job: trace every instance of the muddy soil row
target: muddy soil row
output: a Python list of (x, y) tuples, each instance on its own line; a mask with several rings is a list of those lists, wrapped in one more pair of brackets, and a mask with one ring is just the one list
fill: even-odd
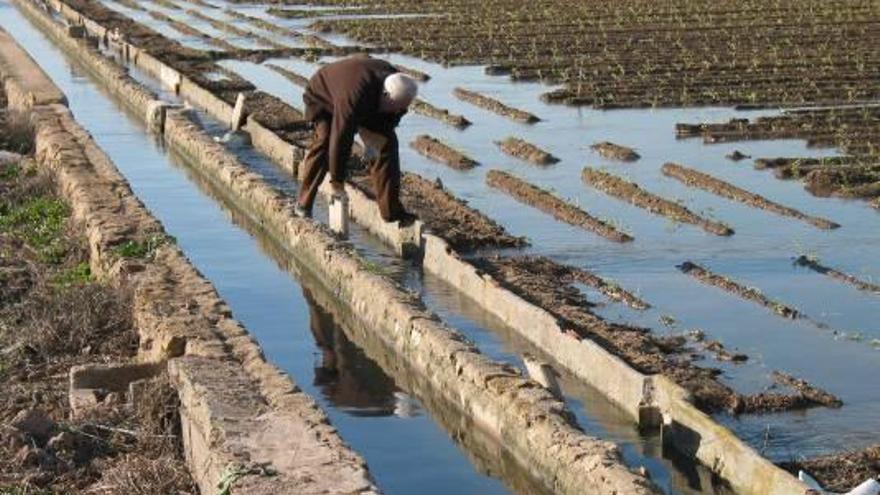
[(169, 25), (175, 30), (187, 36), (195, 37), (215, 46), (220, 50), (229, 51), (237, 51), (239, 48), (225, 40), (216, 38), (195, 28), (184, 22), (174, 19), (159, 11), (148, 11), (150, 16)]
[(408, 67), (398, 64), (393, 64), (394, 67), (400, 72), (418, 81), (422, 82), (426, 82), (431, 79), (430, 75), (422, 71)]
[(720, 196), (780, 215), (804, 221), (821, 229), (833, 229), (840, 228), (839, 224), (826, 219), (805, 214), (797, 210), (772, 201), (764, 197), (733, 185), (709, 175), (674, 163), (666, 163), (661, 168), (662, 174), (676, 179), (689, 186), (698, 188)]
[(446, 109), (442, 109), (435, 106), (422, 99), (417, 98), (410, 107), (411, 111), (440, 121), (457, 129), (464, 129), (470, 126), (472, 123), (462, 115), (452, 114)]
[(627, 162), (637, 161), (641, 156), (631, 148), (606, 141), (593, 144), (590, 147), (602, 156), (606, 158)]
[[(415, 173), (404, 172), (401, 182), (401, 200), (406, 210), (416, 214), (430, 232), (442, 238), (459, 253), (468, 253), (482, 249), (516, 248), (528, 246), (529, 242), (525, 237), (513, 236), (502, 226), (445, 189), (439, 180), (432, 182)], [(375, 197), (373, 186), (365, 170), (358, 170), (352, 178), (353, 183), (370, 196)]]
[(827, 167), (833, 167), (842, 166), (860, 163), (863, 159), (858, 157), (848, 156), (832, 156), (834, 157), (810, 158), (786, 157), (766, 158), (759, 158), (755, 160), (753, 165), (756, 170), (762, 170), (769, 169), (773, 170), (780, 169), (798, 169), (802, 167), (814, 167), (818, 166)]
[(524, 140), (514, 137), (508, 137), (501, 141), (495, 141), (495, 144), (506, 154), (537, 165), (551, 165), (560, 161), (557, 157)]
[(809, 146), (836, 147), (850, 156), (831, 157), (821, 159), (795, 158), (763, 158), (755, 161), (756, 168), (774, 168), (777, 177), (783, 179), (803, 179), (807, 190), (818, 196), (834, 196), (873, 200), (880, 197), (880, 165), (877, 160), (880, 153), (880, 110), (875, 106), (852, 107), (854, 108), (802, 110), (789, 112), (780, 116), (758, 118), (752, 121), (745, 119), (732, 119), (725, 123), (677, 124), (676, 131), (679, 138), (702, 136), (705, 142), (728, 142), (741, 140), (806, 139)]
[(486, 176), (486, 181), (489, 186), (497, 188), (509, 194), (519, 201), (537, 208), (562, 221), (595, 233), (610, 240), (617, 242), (629, 242), (633, 240), (632, 236), (620, 231), (612, 225), (591, 215), (582, 209), (559, 198), (551, 193), (506, 172), (498, 170), (490, 170)]
[(409, 145), (423, 156), (458, 170), (469, 170), (479, 165), (479, 163), (455, 149), (437, 139), (427, 135), (418, 135)]
[(718, 380), (721, 370), (696, 366), (695, 357), (684, 337), (657, 337), (648, 329), (605, 321), (590, 310), (594, 306), (574, 284), (589, 282), (570, 267), (565, 267), (545, 258), (533, 257), (495, 257), (476, 258), (471, 262), (484, 272), (489, 274), (503, 286), (530, 302), (543, 308), (555, 316), (575, 336), (590, 339), (624, 360), (640, 372), (664, 374), (692, 393), (696, 406), (707, 412), (727, 411), (734, 414), (762, 413), (804, 408), (822, 405), (795, 390), (790, 394), (765, 394), (746, 395), (740, 394)]
[(535, 256), (524, 256), (505, 260), (516, 266), (527, 267), (528, 271), (551, 275), (555, 276), (560, 283), (571, 285), (579, 283), (595, 289), (601, 292), (610, 299), (638, 310), (644, 310), (652, 307), (648, 303), (633, 294), (615, 283), (602, 278), (584, 269), (559, 263), (547, 257)]
[(265, 66), (286, 78), (287, 80), (300, 87), (305, 88), (309, 85), (309, 78), (293, 71), (275, 64), (267, 63)]
[(460, 87), (456, 87), (452, 93), (461, 100), (492, 112), (518, 122), (531, 124), (541, 121), (538, 117), (528, 112), (511, 107), (497, 100), (473, 91), (470, 91)]
[(274, 40), (260, 35), (249, 30), (243, 29), (238, 27), (234, 24), (216, 19), (210, 16), (206, 15), (195, 9), (187, 9), (186, 13), (198, 19), (205, 21), (215, 28), (221, 31), (245, 38), (254, 40), (268, 47), (280, 49), (286, 49), (290, 47)]
[(804, 255), (800, 255), (795, 260), (795, 265), (808, 268), (816, 272), (851, 285), (862, 291), (880, 294), (880, 284), (878, 284), (862, 280), (850, 274), (825, 266), (818, 260), (812, 257)]
[(795, 308), (769, 298), (756, 288), (747, 287), (725, 276), (719, 275), (701, 266), (689, 261), (686, 261), (678, 266), (679, 270), (686, 274), (691, 276), (704, 283), (714, 286), (743, 298), (757, 303), (769, 309), (774, 313), (785, 318), (794, 319), (801, 317), (801, 313)]
[(664, 216), (678, 222), (692, 224), (700, 227), (710, 233), (721, 236), (729, 236), (734, 234), (733, 229), (719, 222), (708, 220), (692, 212), (680, 204), (663, 198), (642, 189), (638, 185), (603, 171), (587, 167), (582, 171), (582, 179), (587, 184), (610, 195), (658, 215)]

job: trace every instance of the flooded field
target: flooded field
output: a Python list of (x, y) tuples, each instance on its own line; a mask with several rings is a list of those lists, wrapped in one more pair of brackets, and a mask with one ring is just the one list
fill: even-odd
[[(847, 153), (838, 142), (819, 146), (798, 134), (743, 140), (683, 138), (676, 125), (784, 116), (778, 109), (738, 110), (728, 107), (625, 109), (606, 110), (544, 103), (542, 96), (568, 87), (514, 80), (482, 65), (447, 66), (399, 53), (377, 53), (400, 67), (427, 75), (418, 95), (425, 103), (471, 122), (465, 127), (414, 110), (398, 128), (403, 169), (433, 182), (496, 222), (512, 236), (525, 236), (529, 245), (518, 248), (465, 249), (464, 256), (478, 264), (492, 256), (539, 256), (593, 275), (569, 281), (589, 314), (620, 329), (649, 329), (650, 345), (670, 344), (669, 362), (709, 375), (732, 399), (703, 408), (769, 460), (782, 463), (866, 448), (880, 442), (880, 393), (871, 380), (880, 370), (880, 297), (875, 288), (880, 280), (880, 213), (866, 200), (813, 195), (798, 181), (776, 179), (757, 160), (784, 157), (821, 160)], [(536, 493), (547, 489), (523, 472), (498, 444), (474, 434), (469, 419), (431, 395), (429, 384), (394, 367), (394, 356), (370, 338), (322, 286), (255, 222), (174, 154), (166, 152), (10, 6), (0, 2), (1, 25), (16, 37), (68, 95), (73, 112), (117, 163), (135, 190), (258, 339), (269, 358), (296, 378), (303, 389), (317, 399), (346, 440), (364, 457), (379, 486), (388, 493)], [(103, 1), (104, 5), (194, 50), (216, 50), (217, 65), (301, 111), (303, 80), (335, 56), (296, 57), (282, 53), (286, 48), (355, 46), (356, 40), (324, 30), (335, 25), (348, 33), (359, 19), (388, 19), (393, 12), (351, 12), (333, 7), (251, 5), (218, 0), (143, 2)], [(523, 355), (541, 353), (482, 306), (413, 262), (401, 260), (373, 235), (356, 225), (350, 241), (379, 270), (420, 295), (432, 310), (492, 358), (524, 370)], [(580, 426), (589, 434), (618, 443), (630, 467), (645, 466), (653, 481), (666, 493), (731, 493), (702, 467), (664, 448), (658, 434), (641, 434), (628, 418), (596, 391), (562, 371), (562, 391)], [(240, 135), (224, 145), (278, 189), (295, 195), (297, 182), (255, 151)], [(132, 65), (131, 75), (169, 101), (182, 101)], [(199, 111), (200, 123), (218, 140), (226, 133), (226, 125)], [(811, 401), (798, 380), (841, 401)], [(202, 35), (173, 28), (177, 21), (198, 30)], [(326, 222), (327, 212), (321, 204), (315, 218)], [(248, 50), (260, 50), (260, 57), (245, 57)], [(416, 19), (426, 13), (400, 11)]]

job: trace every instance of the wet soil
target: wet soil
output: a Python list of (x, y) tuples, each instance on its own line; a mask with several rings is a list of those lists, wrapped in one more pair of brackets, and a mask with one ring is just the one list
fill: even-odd
[(816, 272), (851, 285), (862, 291), (880, 294), (880, 285), (860, 279), (850, 274), (825, 266), (816, 259), (805, 255), (801, 255), (795, 259), (795, 265), (808, 268)]
[(757, 303), (769, 309), (774, 313), (785, 318), (794, 319), (801, 316), (800, 312), (796, 309), (767, 297), (759, 290), (755, 288), (745, 286), (727, 277), (714, 273), (707, 269), (690, 261), (686, 261), (678, 266), (679, 270), (709, 285), (715, 286), (740, 297)]
[(518, 122), (525, 123), (535, 123), (541, 121), (538, 117), (528, 112), (511, 107), (497, 100), (478, 93), (457, 86), (452, 93), (461, 100), (467, 102)]
[(486, 176), (487, 184), (506, 192), (519, 201), (533, 206), (564, 222), (583, 228), (615, 242), (628, 242), (634, 240), (631, 236), (618, 230), (613, 226), (602, 220), (540, 188), (518, 178), (509, 173), (497, 170), (490, 170)]
[(637, 206), (655, 214), (664, 216), (678, 222), (687, 223), (699, 226), (709, 233), (721, 236), (734, 235), (733, 229), (719, 222), (708, 220), (692, 212), (678, 203), (665, 199), (641, 189), (638, 185), (603, 171), (586, 167), (582, 173), (582, 178), (585, 183), (608, 194)]
[(409, 145), (424, 156), (458, 170), (467, 170), (476, 167), (479, 163), (435, 138), (427, 135), (419, 135)]
[(720, 196), (781, 215), (805, 221), (821, 229), (838, 229), (840, 225), (827, 219), (811, 216), (794, 209), (769, 200), (763, 197), (701, 172), (673, 163), (667, 163), (662, 166), (661, 170), (664, 175), (674, 178), (689, 186), (698, 188)]
[(801, 396), (814, 403), (823, 405), (824, 407), (837, 408), (842, 407), (843, 403), (838, 397), (813, 385), (802, 379), (797, 378), (783, 372), (778, 371), (774, 371), (771, 375), (775, 382), (793, 389)]
[(827, 490), (838, 493), (844, 493), (854, 488), (865, 481), (872, 478), (880, 480), (880, 445), (876, 445), (862, 450), (842, 453), (806, 460), (794, 461), (780, 464), (782, 467), (796, 475), (802, 469), (815, 479)]
[(873, 200), (880, 197), (880, 108), (872, 106), (845, 108), (793, 110), (781, 115), (754, 119), (732, 119), (725, 123), (676, 124), (677, 136), (684, 138), (701, 136), (706, 143), (727, 142), (745, 140), (806, 139), (809, 147), (835, 147), (850, 156), (819, 158), (762, 158), (755, 161), (756, 169), (773, 168), (777, 177), (783, 179), (803, 179), (808, 191), (818, 196), (835, 196)]
[[(449, 193), (438, 180), (433, 182), (413, 173), (404, 173), (401, 182), (401, 200), (406, 210), (417, 215), (430, 232), (446, 240), (454, 250), (460, 253), (467, 253), (482, 249), (505, 248), (515, 248), (528, 246), (527, 238), (510, 235), (506, 229), (478, 210), (471, 207), (466, 202)], [(365, 170), (361, 170), (352, 179), (358, 187), (369, 195), (374, 196), (371, 182)]]
[(509, 137), (501, 141), (496, 141), (495, 144), (506, 154), (537, 165), (551, 165), (560, 161), (558, 158), (530, 143), (518, 138), (513, 137)]
[(413, 112), (433, 118), (458, 129), (464, 129), (471, 125), (471, 122), (463, 116), (450, 113), (449, 110), (439, 108), (431, 104), (424, 100), (417, 98), (409, 108)]
[[(829, 6), (818, 2), (805, 9), (801, 3), (774, 4), (771, 8), (756, 0), (739, 0), (733, 5), (681, 4), (672, 9), (657, 9), (655, 3), (645, 0), (624, 3), (553, 0), (537, 5), (508, 0), (490, 2), (452, 2), (437, 0), (413, 3), (402, 0), (359, 2), (319, 1), (324, 5), (363, 6), (388, 12), (425, 14), (416, 18), (336, 19), (320, 21), (321, 27), (344, 33), (360, 41), (448, 65), (490, 65), (515, 80), (537, 80), (566, 86), (547, 94), (546, 101), (609, 108), (710, 105), (761, 108), (771, 105), (839, 104), (875, 101), (879, 95), (875, 82), (878, 64), (872, 56), (876, 40), (877, 11), (859, 3)], [(297, 10), (289, 16), (318, 16)], [(838, 44), (827, 40), (847, 40)]]
[(590, 147), (603, 157), (620, 161), (631, 162), (639, 159), (640, 155), (631, 148), (606, 141), (593, 144)]

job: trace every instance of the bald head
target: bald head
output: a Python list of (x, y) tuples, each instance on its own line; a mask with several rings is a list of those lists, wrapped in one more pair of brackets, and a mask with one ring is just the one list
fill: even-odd
[(384, 81), (384, 89), (382, 97), (380, 110), (384, 113), (400, 113), (407, 109), (415, 98), (418, 92), (418, 88), (417, 84), (412, 78), (400, 73), (395, 73), (386, 77)]

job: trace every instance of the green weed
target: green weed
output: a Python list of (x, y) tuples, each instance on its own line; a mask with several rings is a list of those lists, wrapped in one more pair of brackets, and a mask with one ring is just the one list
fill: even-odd
[(72, 267), (57, 273), (53, 279), (54, 284), (56, 285), (65, 287), (73, 285), (82, 285), (93, 281), (94, 279), (88, 262), (82, 262)]
[(66, 204), (55, 198), (42, 196), (30, 199), (21, 204), (10, 208), (0, 206), (0, 232), (5, 232), (25, 242), (39, 253), (41, 261), (51, 264), (59, 264), (67, 253), (67, 247), (62, 234), (70, 210)]
[(166, 234), (152, 234), (145, 239), (140, 241), (136, 240), (130, 240), (113, 248), (113, 252), (117, 257), (132, 259), (132, 258), (151, 259), (158, 248), (174, 240)]

